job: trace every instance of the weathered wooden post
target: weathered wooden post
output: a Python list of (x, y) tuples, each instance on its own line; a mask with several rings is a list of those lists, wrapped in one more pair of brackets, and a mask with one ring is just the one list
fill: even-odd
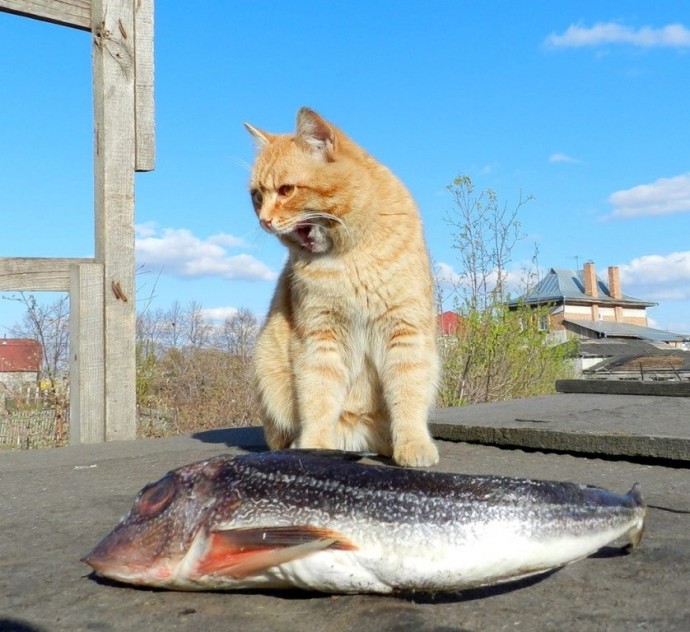
[(91, 259), (0, 259), (0, 290), (70, 291), (71, 443), (136, 438), (135, 357), (134, 172), (152, 170), (154, 165), (153, 36), (153, 0), (0, 0), (0, 10), (89, 31), (92, 37), (94, 116), (95, 257)]

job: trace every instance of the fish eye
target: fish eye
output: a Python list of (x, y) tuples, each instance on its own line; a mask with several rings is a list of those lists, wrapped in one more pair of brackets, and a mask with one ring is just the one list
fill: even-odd
[(255, 208), (260, 208), (262, 204), (263, 200), (263, 195), (260, 189), (252, 189), (251, 192), (251, 197), (253, 204)]
[(294, 193), (295, 189), (295, 185), (287, 184), (283, 184), (278, 189), (278, 195), (281, 197), (288, 197)]
[(161, 480), (146, 487), (142, 492), (137, 503), (138, 512), (145, 517), (151, 517), (163, 511), (170, 503), (176, 494), (176, 486), (171, 477), (167, 476)]

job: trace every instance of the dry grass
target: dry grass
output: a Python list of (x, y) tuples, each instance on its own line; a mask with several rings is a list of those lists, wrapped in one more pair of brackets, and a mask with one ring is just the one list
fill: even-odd
[(191, 433), (206, 429), (256, 425), (258, 418), (256, 402), (254, 398), (251, 363), (249, 359), (238, 357), (217, 349), (190, 349), (172, 349), (150, 368), (146, 377), (146, 392), (140, 394), (140, 412), (139, 435), (144, 436), (160, 436)]

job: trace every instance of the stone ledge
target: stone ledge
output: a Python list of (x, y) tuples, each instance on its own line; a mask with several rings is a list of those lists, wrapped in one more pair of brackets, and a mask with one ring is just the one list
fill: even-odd
[(690, 462), (690, 401), (675, 397), (587, 394), (561, 394), (551, 396), (436, 410), (431, 416), (430, 428), (434, 438), (499, 446), (510, 446), (541, 450), (645, 459), (655, 459)]

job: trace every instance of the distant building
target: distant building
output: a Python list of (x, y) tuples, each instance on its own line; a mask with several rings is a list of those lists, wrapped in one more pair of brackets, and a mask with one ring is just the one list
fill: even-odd
[(578, 357), (576, 361), (576, 370), (587, 377), (599, 379), (659, 381), (690, 381), (690, 352), (667, 344), (645, 340), (616, 338), (582, 339), (578, 343)]
[(437, 323), (438, 331), (441, 336), (454, 336), (461, 327), (461, 318), (456, 312), (446, 311), (437, 316)]
[(683, 346), (683, 335), (648, 327), (646, 310), (657, 303), (636, 298), (622, 292), (618, 266), (608, 267), (608, 283), (597, 277), (594, 263), (588, 261), (580, 271), (551, 268), (548, 273), (537, 285), (522, 296), (510, 302), (508, 307), (515, 309), (522, 305), (533, 307), (545, 307), (549, 310), (542, 318), (539, 326), (558, 340), (565, 340), (570, 338), (585, 339), (616, 338), (644, 340), (665, 343), (670, 346)]
[(10, 390), (18, 389), (25, 385), (37, 383), (42, 360), (42, 350), (39, 342), (32, 339), (15, 339), (1, 338), (0, 343), (0, 382)]

